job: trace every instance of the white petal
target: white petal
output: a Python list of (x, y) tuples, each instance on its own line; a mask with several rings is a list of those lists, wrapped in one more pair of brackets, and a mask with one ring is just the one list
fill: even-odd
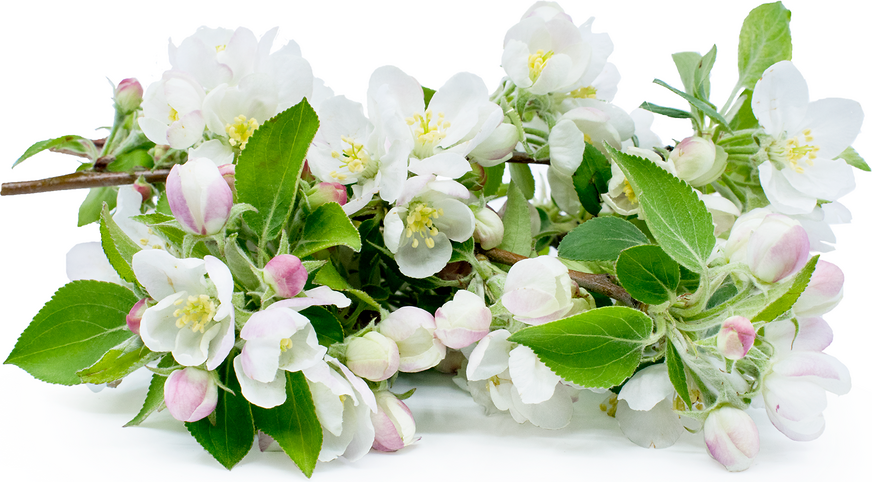
[(234, 369), (240, 384), (243, 396), (253, 404), (263, 408), (272, 408), (285, 402), (286, 398), (286, 376), (284, 371), (277, 371), (274, 379), (268, 383), (264, 383), (251, 379), (243, 373), (241, 357), (237, 356), (233, 361)]
[(497, 375), (507, 370), (509, 362), (509, 355), (513, 345), (506, 339), (512, 334), (503, 328), (492, 332), (481, 339), (469, 355), (469, 362), (466, 369), (467, 377), (470, 381), (485, 380)]
[(671, 400), (675, 391), (669, 379), (666, 364), (657, 364), (645, 368), (636, 373), (621, 389), (618, 399), (626, 401), (630, 409), (638, 411), (649, 411), (662, 401), (667, 399)]
[(790, 61), (781, 61), (767, 69), (755, 86), (752, 98), (752, 110), (761, 125), (768, 134), (778, 137), (787, 132), (796, 132), (796, 127), (805, 116), (809, 100), (807, 84), (801, 74)]
[(674, 444), (685, 430), (682, 425), (677, 414), (672, 409), (672, 399), (664, 399), (648, 411), (637, 411), (630, 409), (625, 400), (619, 400), (615, 416), (622, 431), (629, 440), (642, 447), (659, 449), (668, 447)]
[(132, 267), (137, 279), (146, 289), (153, 299), (160, 300), (174, 293), (184, 291), (194, 295), (203, 293), (204, 289), (202, 281), (206, 272), (205, 261), (196, 258), (179, 259), (161, 250), (143, 250), (134, 254), (132, 258)]
[(520, 396), (522, 402), (526, 404), (535, 404), (543, 402), (552, 398), (555, 389), (561, 378), (539, 360), (531, 348), (519, 345), (509, 353), (509, 368), (512, 380)]

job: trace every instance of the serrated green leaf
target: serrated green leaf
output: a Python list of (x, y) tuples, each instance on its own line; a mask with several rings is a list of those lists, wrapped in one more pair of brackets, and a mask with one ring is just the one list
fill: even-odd
[(561, 258), (578, 261), (615, 261), (623, 250), (634, 246), (650, 243), (649, 239), (636, 226), (622, 218), (610, 216), (590, 219), (572, 230), (561, 241), (558, 248), (558, 253)]
[(164, 405), (164, 387), (167, 377), (154, 373), (152, 377), (142, 408), (134, 418), (124, 425), (124, 427), (137, 426), (141, 424), (148, 416), (156, 411), (161, 410)]
[(307, 477), (311, 477), (314, 470), (321, 447), (323, 439), (321, 426), (316, 415), (313, 399), (304, 375), (300, 372), (286, 372), (287, 380), (287, 399), (284, 404), (271, 409), (265, 409), (252, 405), (252, 411), (257, 428), (273, 438)]
[(693, 118), (693, 116), (690, 112), (679, 109), (661, 106), (647, 102), (643, 102), (639, 107), (642, 109), (647, 110), (653, 113), (673, 118), (683, 119), (684, 118)]
[[(131, 219), (141, 222), (150, 227), (172, 246), (181, 251), (187, 233), (181, 228), (179, 223), (172, 216), (158, 212), (150, 213), (150, 214), (135, 216)], [(212, 254), (203, 242), (198, 242), (194, 247), (191, 256), (195, 258), (202, 259), (207, 255)]]
[(730, 130), (729, 124), (723, 116), (716, 111), (714, 107), (707, 102), (699, 99), (673, 87), (659, 79), (655, 79), (654, 83), (664, 87), (686, 100), (694, 107), (698, 109), (707, 116), (720, 123), (725, 129)]
[(854, 167), (863, 171), (869, 172), (871, 170), (869, 165), (865, 161), (853, 147), (848, 147), (840, 154), (835, 158), (845, 160), (848, 164)]
[(506, 163), (501, 163), (497, 165), (489, 167), (483, 167), (487, 177), (483, 190), (484, 196), (492, 196), (497, 194), (502, 184), (503, 175), (505, 170)]
[(638, 199), (650, 231), (661, 247), (671, 258), (692, 271), (699, 273), (704, 271), (715, 244), (714, 226), (712, 216), (690, 186), (647, 159), (626, 154), (608, 147), (611, 154), (625, 174)]
[(346, 246), (359, 253), (361, 247), (361, 240), (360, 235), (338, 203), (332, 202), (320, 206), (307, 218), (301, 238), (292, 253), (300, 258), (308, 256), (320, 250), (339, 245)]
[(106, 167), (107, 171), (114, 172), (125, 172), (132, 171), (137, 168), (151, 169), (154, 165), (154, 158), (145, 150), (134, 150), (126, 153), (117, 154), (115, 160)]
[(259, 211), (245, 213), (244, 217), (263, 242), (277, 237), (294, 204), (298, 183), (306, 153), (319, 124), (316, 114), (304, 98), (300, 103), (284, 111), (261, 125), (250, 137), (244, 150), (240, 153), (236, 169), (236, 187), (239, 201), (253, 206)]
[(257, 268), (240, 248), (237, 241), (238, 234), (234, 233), (226, 238), (224, 251), (226, 263), (234, 278), (246, 288), (251, 291), (260, 289), (261, 284)]
[(502, 242), (499, 248), (524, 256), (530, 256), (533, 244), (531, 229), (530, 213), (527, 201), (513, 179), (509, 186), (506, 210), (503, 218), (504, 234)]
[(816, 255), (810, 259), (807, 263), (796, 275), (788, 290), (782, 294), (764, 309), (755, 315), (751, 320), (752, 322), (767, 321), (773, 321), (781, 315), (789, 310), (798, 299), (807, 286), (815, 269), (818, 260), (821, 255)]
[(765, 70), (776, 62), (792, 59), (792, 44), (789, 24), (792, 13), (780, 2), (761, 5), (752, 10), (743, 22), (739, 38), (738, 55), (738, 64), (739, 78), (738, 85), (752, 90)]
[(622, 252), (616, 263), (616, 274), (621, 284), (632, 297), (644, 303), (655, 305), (666, 302), (673, 298), (680, 281), (680, 272), (679, 265), (666, 254), (659, 246), (649, 245), (642, 245), (629, 248)]
[(108, 351), (94, 364), (77, 372), (78, 375), (83, 383), (99, 384), (112, 382), (121, 379), (150, 362), (162, 357), (162, 353), (153, 352), (146, 347), (139, 335), (135, 334), (126, 340)]
[(13, 168), (25, 160), (40, 152), (46, 150), (50, 150), (58, 152), (66, 152), (79, 154), (83, 155), (92, 161), (97, 159), (99, 152), (91, 140), (75, 135), (69, 135), (38, 142), (30, 146), (12, 165)]
[(300, 313), (308, 318), (316, 332), (319, 344), (328, 347), (335, 343), (340, 343), (344, 341), (345, 335), (341, 322), (327, 309), (321, 306), (312, 306), (301, 311)]
[(101, 213), (104, 202), (110, 211), (116, 207), (117, 193), (116, 189), (112, 187), (90, 188), (88, 195), (80, 206), (78, 213), (78, 227), (84, 226), (100, 219)]
[(535, 191), (535, 182), (529, 165), (520, 163), (509, 163), (510, 178), (512, 182), (514, 182), (524, 197), (524, 198), (528, 200), (533, 198)]
[(103, 204), (100, 220), (100, 228), (101, 244), (104, 253), (112, 266), (121, 278), (130, 283), (136, 283), (136, 277), (132, 269), (132, 258), (135, 253), (141, 250), (141, 247), (130, 238), (115, 222), (111, 216), (107, 205)]
[(219, 389), (217, 404), (215, 410), (211, 416), (198, 421), (185, 423), (187, 429), (203, 448), (228, 470), (237, 464), (250, 451), (256, 434), (252, 414), (251, 405), (243, 396), (235, 373), (230, 362), (226, 362), (217, 370), (221, 373), (222, 383), (235, 393)]
[(710, 84), (710, 74), (716, 59), (717, 51), (716, 45), (713, 45), (709, 52), (701, 58), (695, 71), (694, 78), (695, 85), (693, 91), (689, 93), (702, 100), (707, 100), (711, 89)]
[(57, 291), (49, 302), (42, 308), (19, 338), (11, 353), (4, 363), (17, 365), (38, 379), (51, 383), (73, 385), (82, 383), (76, 372), (97, 362), (106, 352), (131, 336), (126, 324), (126, 316), (138, 299), (128, 288), (112, 283), (90, 280), (77, 280), (69, 283)]
[(686, 407), (693, 407), (687, 382), (687, 375), (685, 369), (684, 364), (678, 351), (671, 341), (667, 343), (666, 362), (669, 379), (679, 396), (685, 404)]
[(600, 214), (601, 206), (601, 194), (608, 192), (608, 183), (611, 178), (611, 164), (609, 160), (603, 153), (586, 142), (582, 162), (579, 167), (573, 175), (573, 184), (583, 208), (588, 212), (594, 215)]
[(475, 248), (475, 241), (472, 237), (463, 242), (452, 242), (452, 254), (449, 263), (452, 263), (460, 261), (467, 261), (474, 258), (475, 254), (474, 252)]
[(613, 306), (591, 310), (564, 319), (522, 329), (511, 336), (508, 340), (530, 347), (544, 364), (565, 380), (590, 388), (610, 388), (620, 384), (634, 373), (640, 362), (643, 348), (647, 345), (653, 328), (653, 321), (642, 312), (630, 308)]

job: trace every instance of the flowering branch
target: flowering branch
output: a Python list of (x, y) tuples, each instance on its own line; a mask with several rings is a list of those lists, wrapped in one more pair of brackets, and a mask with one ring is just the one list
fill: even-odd
[[(571, 279), (577, 283), (579, 287), (604, 295), (621, 302), (628, 306), (635, 308), (639, 306), (639, 302), (633, 299), (625, 289), (613, 283), (613, 278), (607, 274), (594, 274), (581, 272), (573, 270), (569, 270), (569, 275)], [(496, 248), (480, 252), (492, 261), (503, 264), (511, 265), (528, 258), (505, 250)]]

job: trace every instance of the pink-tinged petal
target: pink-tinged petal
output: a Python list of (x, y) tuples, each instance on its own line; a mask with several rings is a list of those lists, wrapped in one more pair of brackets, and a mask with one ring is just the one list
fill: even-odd
[(320, 286), (304, 292), (305, 297), (298, 297), (282, 300), (272, 304), (268, 309), (277, 308), (289, 308), (298, 311), (311, 306), (317, 306), (334, 305), (340, 308), (346, 307), (350, 305), (351, 300), (340, 292), (331, 289), (325, 286)]
[(438, 309), (435, 316), (435, 329), (434, 333), (446, 346), (456, 349), (464, 348), (481, 339), (488, 334), (493, 315), (480, 297), (467, 290), (458, 290), (453, 299)]
[(734, 316), (725, 320), (717, 336), (717, 347), (719, 352), (726, 358), (733, 360), (737, 360), (742, 358), (746, 355), (753, 345), (756, 338), (756, 331), (751, 323), (747, 318), (740, 316)]
[(308, 273), (302, 264), (299, 258), (293, 255), (286, 254), (276, 256), (267, 263), (263, 271), (265, 281), (273, 288), (277, 295), (283, 298), (291, 298), (297, 295), (302, 290), (308, 277)]
[(851, 378), (847, 368), (835, 358), (824, 353), (808, 351), (804, 352), (794, 352), (773, 364), (772, 371), (780, 376), (798, 378), (813, 383), (822, 388), (838, 395), (843, 395), (850, 391), (851, 385)]
[(747, 470), (752, 463), (758, 452), (760, 447), (758, 430), (752, 419), (742, 410), (727, 406), (712, 412), (706, 419), (704, 426), (705, 442), (710, 455), (731, 472)]
[[(279, 367), (283, 370), (292, 372), (299, 371), (319, 363), (327, 352), (327, 348), (319, 344), (317, 339), (317, 335), (311, 324), (306, 323), (300, 330), (291, 337), (292, 347), (279, 355)], [(289, 310), (296, 315), (303, 318), (301, 315)]]
[(143, 315), (148, 306), (147, 304), (150, 298), (144, 298), (136, 302), (126, 317), (126, 323), (131, 332), (139, 335), (140, 327)]
[(264, 337), (247, 341), (240, 354), (237, 358), (241, 360), (241, 366), (246, 376), (256, 381), (267, 383), (275, 379), (279, 364), (281, 338), (268, 338)]
[(755, 86), (752, 98), (752, 110), (761, 125), (768, 134), (777, 137), (786, 132), (795, 132), (798, 125), (805, 116), (809, 100), (807, 84), (798, 69), (789, 61), (782, 61), (773, 65), (766, 70)]
[(377, 410), (377, 405), (375, 397), (372, 391), (364, 380), (354, 375), (347, 366), (340, 363), (334, 359), (328, 359), (335, 366), (339, 368), (345, 378), (351, 385), (358, 394), (360, 399), (367, 408), (374, 414)]
[(826, 98), (809, 103), (804, 121), (797, 128), (797, 134), (809, 128), (813, 139), (808, 143), (821, 148), (817, 153), (819, 158), (832, 159), (840, 154), (854, 142), (859, 133), (864, 117), (863, 111), (860, 104), (853, 100), (837, 98)]
[(843, 295), (844, 274), (836, 265), (825, 261), (819, 260), (809, 283), (793, 307), (793, 312), (799, 316), (818, 316), (826, 313), (833, 309), (841, 300)]
[(799, 421), (822, 413), (826, 407), (827, 403), (825, 390), (810, 381), (794, 377), (786, 377), (775, 374), (768, 374), (764, 381), (763, 397), (767, 410), (771, 412), (770, 419), (774, 416), (793, 421)]
[(217, 405), (218, 388), (210, 373), (200, 369), (189, 367), (184, 369), (175, 371), (168, 377), (164, 386), (164, 399), (167, 407), (172, 416), (178, 420), (188, 422), (198, 421), (212, 413)]
[(347, 342), (346, 357), (346, 366), (357, 376), (373, 381), (383, 381), (394, 375), (398, 371), (400, 355), (396, 342), (377, 332), (370, 332), (360, 336), (354, 337)]
[(481, 339), (469, 355), (469, 361), (466, 369), (467, 379), (471, 381), (485, 380), (504, 372), (508, 369), (509, 359), (509, 354), (512, 348), (512, 344), (506, 340), (512, 334), (503, 328), (492, 332)]
[(253, 404), (263, 408), (271, 408), (283, 404), (286, 399), (286, 379), (285, 372), (281, 371), (277, 371), (273, 380), (268, 383), (259, 382), (246, 376), (242, 364), (241, 356), (237, 356), (233, 361), (233, 365), (241, 388), (242, 394), (247, 400)]
[(809, 258), (810, 244), (807, 233), (798, 222), (779, 214), (769, 214), (751, 235), (747, 245), (748, 264), (752, 272), (757, 278), (770, 283), (779, 281), (793, 274), (801, 268)]

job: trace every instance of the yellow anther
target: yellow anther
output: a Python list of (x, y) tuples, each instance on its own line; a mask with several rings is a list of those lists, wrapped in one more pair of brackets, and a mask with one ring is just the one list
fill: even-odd
[(587, 87), (581, 87), (570, 92), (570, 96), (574, 98), (589, 99), (596, 99), (597, 89), (591, 85)]
[[(341, 136), (341, 140), (344, 146), (349, 146), (341, 151), (333, 150), (330, 155), (341, 162), (343, 167), (353, 174), (358, 174), (366, 170), (370, 163), (371, 159), (363, 144), (357, 142), (352, 138), (345, 136)], [(338, 171), (333, 171), (330, 175), (334, 178), (340, 180), (346, 179), (347, 175)]]
[(223, 45), (216, 45), (215, 47), (216, 53), (219, 52), (224, 51), (226, 48), (226, 44), (221, 44)]
[(181, 328), (187, 327), (196, 332), (204, 333), (207, 326), (212, 321), (217, 310), (214, 302), (208, 295), (202, 294), (198, 296), (189, 296), (187, 300), (181, 299), (176, 300), (173, 304), (178, 306), (184, 303), (185, 306), (177, 309), (173, 312), (173, 316), (176, 317), (176, 327)]
[(423, 115), (418, 113), (406, 119), (406, 123), (411, 127), (413, 135), (416, 140), (414, 154), (420, 158), (432, 156), (434, 147), (444, 138), (448, 135), (446, 131), (452, 124), (445, 120), (444, 112), (436, 114), (435, 119), (431, 111), (428, 108)]
[(250, 137), (259, 126), (258, 121), (254, 118), (248, 119), (243, 115), (239, 115), (234, 120), (233, 124), (226, 124), (225, 129), (230, 139), (229, 142), (232, 146), (239, 146), (240, 149), (244, 149)]
[(528, 58), (528, 65), (530, 73), (530, 79), (535, 82), (537, 80), (548, 61), (554, 54), (554, 52), (550, 50), (546, 52), (539, 48), (534, 54), (530, 54)]
[(171, 107), (170, 106), (170, 111), (168, 117), (170, 123), (176, 122), (180, 120), (179, 114), (177, 110)]
[(281, 340), (280, 347), (281, 351), (284, 352), (292, 348), (293, 347), (293, 343), (291, 339), (289, 338), (285, 338)]
[(814, 140), (810, 129), (805, 129), (802, 133), (805, 142), (801, 144), (799, 136), (794, 137), (783, 142), (782, 148), (780, 152), (776, 150), (774, 154), (782, 159), (782, 161), (786, 161), (785, 165), (787, 165), (797, 173), (804, 173), (804, 168), (803, 163), (808, 166), (813, 166), (813, 160), (816, 159), (819, 147), (808, 143)]
[(638, 198), (633, 189), (626, 179), (623, 182), (622, 191), (626, 196), (629, 202), (633, 204), (638, 204)]
[(419, 237), (423, 240), (425, 245), (429, 248), (433, 248), (435, 245), (434, 237), (439, 234), (438, 228), (433, 224), (433, 220), (445, 214), (442, 208), (434, 208), (424, 203), (418, 203), (411, 208), (406, 216), (406, 227), (405, 234), (406, 238), (412, 238), (412, 247), (417, 248), (419, 244)]

